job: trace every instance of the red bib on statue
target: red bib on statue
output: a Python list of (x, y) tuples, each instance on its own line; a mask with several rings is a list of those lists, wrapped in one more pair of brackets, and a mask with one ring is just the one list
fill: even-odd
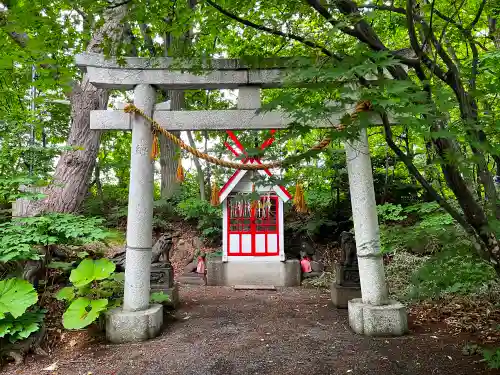
[(204, 274), (205, 272), (205, 263), (203, 258), (201, 257), (198, 258), (198, 263), (196, 272), (200, 274)]
[(301, 263), (301, 268), (303, 273), (307, 273), (312, 272), (312, 270), (311, 265), (309, 260), (304, 258), (305, 259), (302, 259), (300, 263)]

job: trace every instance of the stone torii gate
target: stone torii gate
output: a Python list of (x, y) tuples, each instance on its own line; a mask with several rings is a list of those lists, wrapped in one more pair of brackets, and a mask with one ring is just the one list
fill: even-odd
[[(246, 129), (250, 130), (286, 128), (292, 121), (285, 113), (279, 111), (255, 113), (260, 106), (260, 88), (280, 88), (283, 84), (283, 73), (286, 68), (286, 60), (274, 59), (256, 67), (235, 59), (214, 59), (196, 74), (190, 72), (189, 67), (179, 67), (169, 58), (148, 59), (144, 58), (125, 58), (125, 65), (96, 54), (83, 54), (76, 57), (76, 63), (88, 75), (90, 83), (99, 88), (127, 90), (134, 89), (134, 104), (156, 120), (167, 130), (228, 130)], [(132, 145), (126, 243), (127, 241), (124, 300), (123, 306), (108, 313), (106, 321), (107, 338), (113, 342), (130, 342), (148, 339), (157, 336), (163, 322), (161, 305), (150, 304), (150, 264), (152, 243), (153, 189), (153, 167), (150, 157), (152, 145), (151, 127), (143, 117), (118, 111), (99, 110), (90, 112), (91, 129), (102, 130), (132, 130)], [(379, 230), (367, 134), (364, 129), (357, 140), (345, 144), (362, 298), (349, 301), (348, 309), (350, 326), (357, 333), (369, 335), (401, 335), (407, 332), (407, 316), (404, 306), (397, 301), (389, 300), (382, 257), (380, 253)], [(163, 103), (156, 104), (156, 87), (172, 90), (201, 89), (239, 89), (237, 109), (228, 110), (172, 111)], [(310, 126), (327, 127), (339, 123), (343, 113), (338, 112), (327, 121), (314, 123)]]

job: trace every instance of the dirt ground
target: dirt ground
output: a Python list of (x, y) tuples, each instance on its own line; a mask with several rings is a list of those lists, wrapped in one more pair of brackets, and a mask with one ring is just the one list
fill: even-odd
[[(452, 337), (421, 328), (412, 331), (410, 335), (400, 338), (371, 338), (355, 335), (349, 330), (346, 310), (337, 310), (332, 307), (327, 293), (313, 289), (289, 288), (277, 291), (235, 291), (230, 288), (201, 286), (181, 288), (182, 307), (175, 313), (175, 319), (168, 323), (161, 336), (147, 342), (135, 344), (112, 345), (100, 343), (45, 358), (28, 357), (23, 367), (8, 366), (0, 372), (5, 375), (22, 374), (93, 375), (241, 375), (291, 374), (295, 375), (332, 374), (373, 375), (494, 374), (499, 372), (488, 371), (478, 356), (466, 356), (462, 354), (463, 338)], [(53, 371), (43, 370), (54, 362), (57, 370)]]

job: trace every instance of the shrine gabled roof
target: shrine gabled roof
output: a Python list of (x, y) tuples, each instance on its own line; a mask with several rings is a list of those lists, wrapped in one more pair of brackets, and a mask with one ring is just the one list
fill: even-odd
[[(249, 170), (237, 170), (228, 180), (222, 188), (219, 193), (219, 202), (222, 203), (234, 189)], [(278, 185), (274, 185), (272, 188), (279, 197), (285, 202), (286, 202), (292, 198), (292, 196), (284, 186)], [(263, 176), (272, 176), (271, 171), (267, 170), (257, 170)]]

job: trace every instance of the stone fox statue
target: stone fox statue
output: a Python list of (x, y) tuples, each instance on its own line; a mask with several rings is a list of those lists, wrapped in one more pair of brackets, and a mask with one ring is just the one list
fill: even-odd
[(353, 234), (343, 231), (340, 236), (341, 247), (342, 253), (341, 264), (345, 266), (357, 266), (358, 262), (357, 257), (356, 244), (355, 239)]

